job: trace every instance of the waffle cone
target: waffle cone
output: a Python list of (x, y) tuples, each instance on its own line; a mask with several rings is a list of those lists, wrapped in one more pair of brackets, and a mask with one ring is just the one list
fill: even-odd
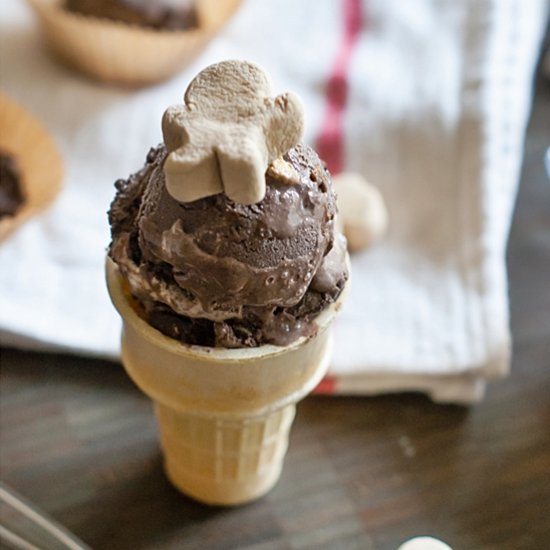
[(14, 216), (4, 218), (0, 220), (0, 241), (22, 223), (48, 206), (57, 195), (61, 187), (63, 168), (61, 157), (50, 135), (40, 122), (24, 108), (7, 96), (0, 94), (0, 148), (13, 155), (16, 159), (21, 171), (22, 185), (26, 200)]
[(237, 9), (242, 0), (197, 0), (200, 24), (198, 28), (180, 31), (165, 31), (145, 28), (114, 21), (76, 14), (62, 9), (63, 0), (27, 0), (37, 15), (48, 46), (60, 60), (98, 80), (131, 87), (143, 86), (164, 80), (174, 75), (194, 59)]
[(288, 436), (295, 412), (295, 404), (319, 383), (329, 366), (332, 343), (330, 326), (342, 303), (344, 296), (317, 317), (318, 330), (314, 336), (302, 338), (286, 347), (266, 345), (258, 348), (226, 349), (185, 346), (153, 329), (136, 312), (115, 264), (107, 260), (107, 281), (112, 301), (123, 318), (122, 359), (127, 372), (138, 386), (153, 399), (159, 425), (167, 475), (176, 487), (193, 498), (209, 504), (234, 505), (255, 499), (266, 493), (279, 479), (288, 443)]

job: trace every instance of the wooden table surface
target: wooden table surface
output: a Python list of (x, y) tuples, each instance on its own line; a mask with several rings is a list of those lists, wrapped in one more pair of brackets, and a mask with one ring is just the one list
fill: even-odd
[(550, 549), (550, 184), (544, 174), (542, 160), (545, 147), (550, 145), (550, 82), (539, 81), (526, 147), (521, 186), (510, 239), (508, 258), (514, 351), (511, 377), (490, 387), (485, 401), (471, 408), (437, 405), (420, 395), (408, 394), (368, 398), (309, 397), (299, 405), (282, 479), (270, 494), (254, 504), (233, 509), (211, 508), (197, 504), (174, 490), (164, 477), (151, 406), (117, 364), (62, 355), (36, 354), (7, 349), (1, 351), (1, 476), (4, 481), (61, 522), (94, 549), (286, 549), (305, 548), (394, 550), (407, 537), (428, 533), (447, 541), (456, 550)]

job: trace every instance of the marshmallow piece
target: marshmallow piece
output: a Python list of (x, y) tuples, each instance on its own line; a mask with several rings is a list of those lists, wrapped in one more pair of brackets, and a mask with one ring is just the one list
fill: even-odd
[(286, 161), (282, 158), (278, 158), (273, 161), (268, 167), (267, 174), (277, 179), (283, 183), (290, 185), (296, 184), (300, 182), (300, 177), (298, 173), (294, 167), (290, 163)]
[(253, 63), (242, 61), (225, 61), (208, 67), (198, 74), (186, 90), (184, 104), (168, 108), (163, 117), (162, 125), (164, 140), (168, 153), (164, 168), (167, 191), (179, 202), (188, 202), (222, 192), (235, 202), (250, 204), (258, 202), (265, 196), (265, 174), (269, 165), (298, 143), (303, 133), (304, 124), (303, 107), (296, 95), (287, 93), (274, 97), (270, 80), (263, 70)]
[(388, 216), (386, 207), (381, 194), (377, 188), (367, 182), (361, 175), (354, 173), (343, 173), (333, 177), (334, 188), (337, 194), (338, 209), (337, 224), (348, 240), (348, 247), (351, 252), (356, 252), (371, 246), (386, 234), (388, 223)]
[(420, 537), (416, 537), (407, 541), (398, 548), (398, 550), (452, 550), (448, 545), (438, 539), (433, 538), (431, 537), (424, 536)]

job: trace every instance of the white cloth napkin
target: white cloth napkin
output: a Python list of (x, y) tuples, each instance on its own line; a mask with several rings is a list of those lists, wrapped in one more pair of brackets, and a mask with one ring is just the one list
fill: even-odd
[[(330, 375), (321, 391), (370, 394), (387, 391), (420, 390), (443, 402), (469, 402), (482, 398), (484, 381), (504, 376), (508, 372), (510, 343), (504, 252), (518, 179), (524, 133), (530, 101), (532, 71), (540, 42), (546, 4), (544, 0), (415, 0), (363, 0), (363, 27), (350, 57), (347, 106), (344, 115), (344, 169), (360, 172), (381, 189), (389, 208), (391, 228), (388, 238), (377, 248), (354, 257), (352, 294), (336, 326), (336, 349)], [(106, 212), (114, 194), (113, 181), (141, 167), (149, 147), (161, 141), (160, 120), (166, 106), (180, 102), (188, 81), (207, 64), (227, 58), (253, 59), (271, 73), (277, 91), (294, 90), (305, 100), (307, 122), (306, 141), (314, 143), (325, 113), (325, 85), (341, 43), (344, 13), (354, 0), (245, 2), (228, 27), (186, 71), (168, 82), (134, 92), (92, 82), (58, 64), (44, 49), (31, 13), (22, 1), (4, 0), (1, 7), (0, 47), (1, 87), (42, 120), (52, 133), (66, 161), (65, 189), (51, 209), (26, 224), (0, 246), (0, 333), (3, 344), (46, 350), (56, 349), (95, 356), (118, 358), (120, 322), (106, 294), (103, 274), (105, 250), (110, 238)]]

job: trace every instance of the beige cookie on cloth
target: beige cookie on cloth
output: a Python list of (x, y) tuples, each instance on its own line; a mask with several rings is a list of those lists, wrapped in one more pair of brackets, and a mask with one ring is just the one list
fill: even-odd
[(360, 175), (356, 173), (343, 173), (333, 177), (334, 188), (337, 194), (338, 212), (337, 222), (348, 241), (348, 249), (352, 252), (357, 252), (373, 245), (385, 235), (388, 225), (388, 215), (384, 200), (379, 190), (368, 182)]
[(265, 174), (269, 165), (298, 143), (303, 133), (304, 121), (302, 104), (295, 94), (287, 93), (273, 97), (272, 86), (268, 77), (260, 67), (252, 63), (243, 61), (226, 61), (206, 67), (191, 83), (185, 93), (184, 105), (172, 106), (165, 112), (162, 125), (165, 145), (169, 154), (164, 165), (167, 190), (179, 202), (188, 202), (223, 192), (232, 200), (244, 204), (252, 204), (261, 201), (265, 194)]

